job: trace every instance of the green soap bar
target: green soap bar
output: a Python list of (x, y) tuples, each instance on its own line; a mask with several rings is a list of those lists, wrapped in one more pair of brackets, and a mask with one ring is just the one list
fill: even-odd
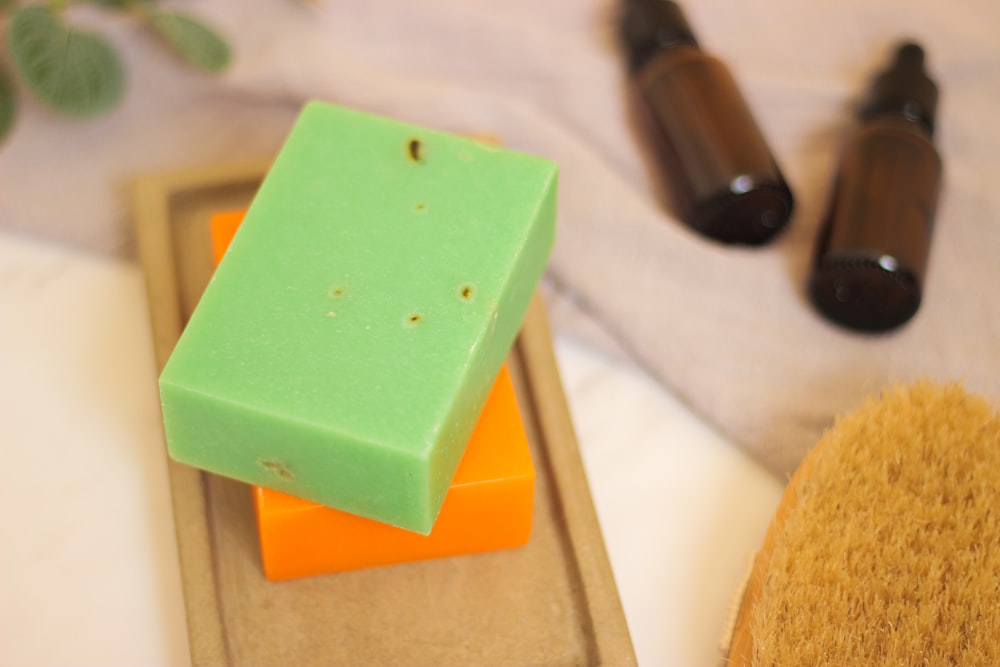
[(482, 144), (472, 140), (314, 101), (304, 108), (183, 333), (159, 380), (168, 452), (179, 462), (421, 533), (428, 534), (493, 381), (514, 339), (554, 244), (557, 168), (548, 160)]

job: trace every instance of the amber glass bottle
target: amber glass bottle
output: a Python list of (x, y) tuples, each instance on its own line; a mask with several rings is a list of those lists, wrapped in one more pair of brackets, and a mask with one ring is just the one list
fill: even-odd
[(942, 169), (940, 158), (932, 143), (939, 90), (924, 71), (924, 52), (916, 43), (901, 44), (890, 67), (876, 78), (859, 112), (859, 123), (846, 146), (825, 220), (821, 229), (808, 287), (810, 297), (820, 313), (845, 327), (866, 331), (886, 331), (907, 322), (916, 312), (921, 302)]
[(626, 0), (620, 24), (640, 119), (648, 139), (648, 147), (656, 161), (667, 190), (684, 222), (718, 241), (755, 245), (767, 242), (785, 226), (793, 209), (793, 197), (759, 128), (726, 65), (702, 51), (679, 5), (668, 0)]

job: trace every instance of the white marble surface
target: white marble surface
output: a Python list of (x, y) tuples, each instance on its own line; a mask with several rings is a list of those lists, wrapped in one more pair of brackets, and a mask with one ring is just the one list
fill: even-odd
[[(0, 665), (147, 666), (188, 664), (186, 634), (158, 415), (154, 365), (141, 272), (133, 263), (96, 257), (0, 232), (0, 571)], [(714, 666), (717, 645), (732, 594), (780, 496), (783, 484), (697, 419), (669, 393), (632, 365), (607, 358), (578, 343), (556, 338), (557, 353), (600, 520), (641, 665)]]

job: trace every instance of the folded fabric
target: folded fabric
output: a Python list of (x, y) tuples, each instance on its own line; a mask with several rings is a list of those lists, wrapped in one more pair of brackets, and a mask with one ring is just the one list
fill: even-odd
[[(597, 331), (600, 346), (626, 351), (730, 438), (776, 471), (791, 471), (836, 413), (845, 412), (889, 380), (962, 379), (971, 390), (1000, 399), (1000, 309), (992, 292), (1000, 282), (1000, 188), (1000, 128), (993, 117), (1000, 88), (1000, 45), (991, 26), (1000, 25), (1000, 5), (990, 0), (974, 0), (961, 4), (852, 0), (819, 8), (790, 0), (761, 4), (695, 0), (683, 4), (703, 46), (728, 62), (796, 195), (798, 208), (788, 231), (767, 247), (752, 249), (723, 247), (692, 233), (661, 205), (641, 142), (626, 109), (624, 68), (616, 39), (616, 4), (609, 2), (510, 0), (502, 5), (452, 0), (425, 2), (220, 0), (174, 5), (212, 22), (234, 44), (234, 66), (220, 78), (197, 74), (176, 61), (131, 19), (90, 7), (71, 7), (67, 19), (102, 33), (122, 51), (130, 83), (124, 105), (109, 116), (85, 122), (60, 118), (31, 101), (22, 103), (17, 126), (0, 151), (0, 225), (104, 252), (132, 253), (127, 184), (141, 172), (274, 154), (305, 99), (324, 99), (449, 131), (492, 131), (508, 146), (555, 159), (562, 169), (558, 240), (548, 276), (555, 328), (565, 336)], [(896, 333), (871, 338), (834, 328), (814, 312), (804, 296), (805, 277), (840, 146), (851, 121), (852, 103), (903, 36), (920, 40), (927, 50), (929, 70), (942, 89), (937, 142), (945, 163), (945, 179), (923, 305), (914, 320)]]

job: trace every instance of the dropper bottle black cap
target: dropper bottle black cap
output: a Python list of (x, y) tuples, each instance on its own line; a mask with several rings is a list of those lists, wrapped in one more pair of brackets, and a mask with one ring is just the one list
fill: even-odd
[(922, 47), (914, 42), (904, 42), (898, 47), (892, 64), (874, 80), (867, 97), (859, 110), (859, 118), (863, 121), (871, 120), (881, 115), (898, 115), (921, 126), (929, 136), (933, 136), (938, 95), (938, 87), (928, 76), (924, 68), (925, 55)]
[(872, 332), (890, 331), (908, 321), (919, 309), (922, 299), (941, 174), (941, 160), (932, 143), (939, 90), (924, 70), (924, 50), (912, 41), (900, 44), (889, 67), (875, 78), (858, 112), (859, 124), (846, 148), (830, 205), (821, 232), (807, 288), (813, 304), (827, 318), (850, 329)]

